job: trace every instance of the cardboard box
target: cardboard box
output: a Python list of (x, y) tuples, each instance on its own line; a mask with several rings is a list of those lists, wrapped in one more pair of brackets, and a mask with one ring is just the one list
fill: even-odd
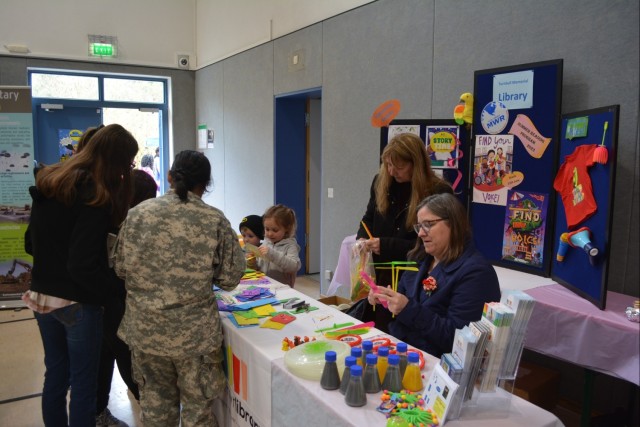
[(540, 407), (549, 411), (553, 411), (558, 401), (558, 389), (560, 380), (560, 376), (559, 372), (528, 362), (522, 361), (519, 367), (515, 384), (513, 394), (518, 396)]
[(352, 302), (348, 299), (343, 297), (337, 296), (330, 296), (328, 297), (322, 297), (318, 299), (318, 301), (330, 306), (334, 306), (340, 310), (345, 312), (349, 308), (344, 305), (352, 306)]

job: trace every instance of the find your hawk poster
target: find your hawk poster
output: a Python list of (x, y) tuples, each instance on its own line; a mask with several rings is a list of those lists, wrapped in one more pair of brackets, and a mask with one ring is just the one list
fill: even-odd
[(505, 214), (502, 259), (531, 266), (539, 267), (543, 266), (544, 244), (544, 235), (548, 201), (548, 194), (534, 193), (523, 191), (509, 190), (508, 194)]

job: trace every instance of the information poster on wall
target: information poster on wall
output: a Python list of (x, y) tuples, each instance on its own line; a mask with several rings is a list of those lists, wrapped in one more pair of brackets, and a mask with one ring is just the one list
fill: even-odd
[(504, 206), (507, 204), (507, 191), (521, 182), (522, 173), (516, 172), (512, 173), (513, 163), (513, 135), (478, 135), (476, 137), (473, 164), (473, 202)]
[(504, 225), (503, 246), (502, 255), (503, 259), (525, 265), (540, 267), (544, 262), (544, 246), (546, 222), (547, 217), (548, 195), (515, 190), (510, 190), (508, 194)]
[(432, 168), (437, 169), (458, 169), (458, 156), (460, 152), (459, 130), (460, 126), (427, 126), (426, 131), (427, 143), (427, 151), (429, 154)]
[(9, 300), (18, 301), (18, 305), (22, 305), (19, 297), (28, 289), (31, 277), (32, 259), (24, 250), (24, 236), (29, 220), (31, 208), (31, 199), (27, 189), (34, 184), (33, 165), (33, 130), (31, 106), (31, 91), (29, 87), (0, 86), (0, 306), (6, 307)]
[[(556, 206), (553, 179), (557, 167), (562, 83), (562, 59), (476, 71), (474, 77), (474, 112), (470, 178), (472, 195), (469, 210), (476, 247), (495, 265), (545, 276), (550, 275), (552, 222), (545, 219), (553, 217)], [(527, 218), (518, 218), (513, 215), (523, 215)], [(544, 196), (544, 202), (535, 198)], [(540, 213), (539, 219), (532, 218)]]
[(74, 129), (58, 129), (58, 149), (61, 162), (65, 161), (75, 154), (77, 146), (84, 133), (82, 130)]

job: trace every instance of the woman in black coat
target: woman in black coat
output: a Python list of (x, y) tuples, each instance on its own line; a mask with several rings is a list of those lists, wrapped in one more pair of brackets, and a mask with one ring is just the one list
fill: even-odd
[[(382, 153), (380, 170), (372, 182), (369, 202), (357, 234), (357, 239), (361, 240), (372, 253), (374, 263), (381, 263), (395, 261), (406, 261), (408, 252), (414, 247), (417, 236), (412, 226), (416, 217), (417, 207), (424, 198), (433, 194), (446, 193), (453, 194), (453, 189), (446, 181), (438, 177), (432, 169), (425, 144), (418, 135), (403, 133), (392, 138)], [(391, 317), (390, 312), (379, 305), (374, 312), (369, 305), (366, 309), (362, 320), (374, 320), (378, 329), (388, 332), (387, 325)], [(381, 286), (391, 285), (391, 270), (376, 268), (376, 283)], [(372, 236), (371, 239), (362, 224), (366, 225)]]

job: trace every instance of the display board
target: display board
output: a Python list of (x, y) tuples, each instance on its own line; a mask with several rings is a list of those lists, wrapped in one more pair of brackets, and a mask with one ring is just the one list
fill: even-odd
[(24, 235), (29, 221), (32, 201), (28, 190), (35, 182), (33, 171), (34, 161), (33, 125), (31, 107), (31, 88), (24, 86), (0, 86), (0, 254), (0, 308), (14, 308), (26, 306), (21, 300), (22, 294), (29, 289), (33, 259), (24, 250)]
[(538, 275), (549, 276), (552, 254), (553, 218), (555, 206), (553, 179), (557, 168), (562, 82), (563, 60), (554, 60), (478, 71), (474, 72), (474, 106), (469, 175), (471, 179), (469, 211), (476, 246), (493, 264)]
[(470, 129), (465, 125), (459, 125), (454, 120), (438, 119), (397, 119), (391, 121), (388, 126), (381, 127), (380, 155), (391, 138), (400, 133), (413, 133), (419, 136), (425, 142), (430, 158), (432, 167), (439, 176), (441, 176), (451, 184), (460, 201), (466, 206), (468, 198), (469, 144)]
[(551, 278), (602, 309), (606, 306), (607, 285), (615, 180), (619, 107), (616, 105), (562, 115), (560, 142), (560, 154), (561, 164), (553, 182), (557, 192), (557, 207), (554, 220), (555, 228), (553, 242), (554, 254), (551, 270)]

